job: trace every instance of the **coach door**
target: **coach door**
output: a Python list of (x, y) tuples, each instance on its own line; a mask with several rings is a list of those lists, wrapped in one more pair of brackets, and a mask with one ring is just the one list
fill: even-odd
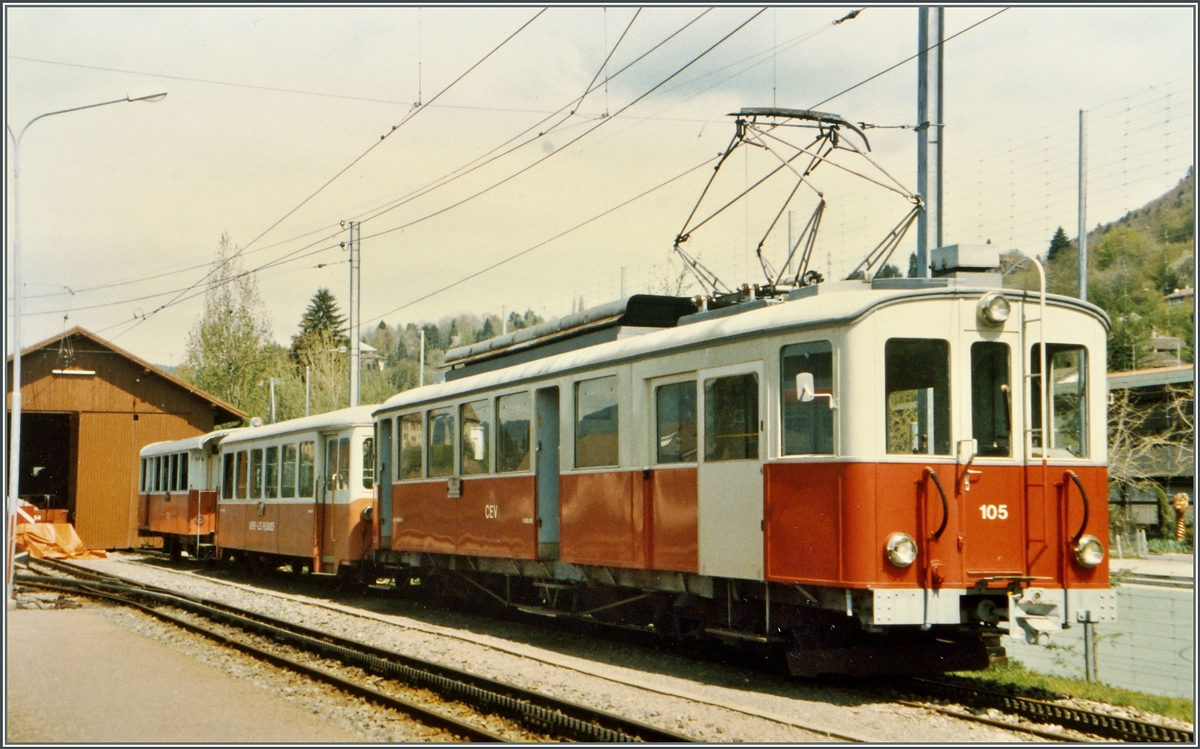
[(320, 571), (332, 571), (332, 566), (336, 560), (335, 547), (335, 524), (336, 506), (349, 506), (349, 437), (335, 434), (322, 435), (324, 463), (324, 474), (315, 510), (314, 527), (316, 540), (314, 557)]
[(557, 559), (559, 554), (560, 533), (559, 518), (559, 455), (560, 427), (559, 410), (560, 398), (558, 386), (536, 390), (536, 468), (536, 489), (538, 536), (538, 557), (542, 559)]
[(700, 394), (698, 492), (698, 520), (699, 574), (749, 579), (763, 579), (763, 497), (762, 454), (763, 446), (762, 363), (754, 363), (699, 372)]

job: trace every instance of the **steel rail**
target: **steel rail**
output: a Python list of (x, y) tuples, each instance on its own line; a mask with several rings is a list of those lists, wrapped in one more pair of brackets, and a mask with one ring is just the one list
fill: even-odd
[(1036, 722), (1051, 723), (1089, 734), (1130, 742), (1195, 743), (1194, 730), (1181, 729), (1131, 718), (1110, 715), (1041, 700), (1011, 695), (934, 679), (912, 678), (906, 680), (913, 692), (951, 699), (977, 707), (991, 707), (1006, 711)]
[(637, 741), (680, 743), (693, 741), (685, 736), (536, 692), (456, 669), (351, 640), (318, 630), (264, 616), (216, 601), (196, 598), (136, 583), (126, 586), (129, 581), (55, 561), (51, 566), (71, 574), (99, 577), (112, 582), (100, 584), (135, 588), (132, 592), (152, 598), (167, 597), (177, 599), (169, 604), (224, 620), (229, 624), (289, 643), (298, 648), (326, 653), (331, 657), (385, 677), (403, 681), (411, 686), (430, 689), (445, 698), (461, 701), (483, 711), (504, 715), (536, 730), (573, 740), (614, 742)]
[(950, 709), (943, 707), (905, 700), (896, 700), (900, 704), (911, 707), (934, 711), (947, 716), (962, 720), (966, 720), (1010, 731), (1017, 731), (1040, 737), (1044, 739), (1056, 741), (1074, 741), (1072, 739), (1050, 731), (1037, 729), (1027, 725), (1010, 723), (988, 717)]

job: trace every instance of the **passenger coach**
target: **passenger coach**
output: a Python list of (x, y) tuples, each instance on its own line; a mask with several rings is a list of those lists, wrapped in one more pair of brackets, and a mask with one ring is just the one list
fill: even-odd
[(1036, 641), (1090, 613), (1093, 621), (1116, 616), (1108, 580), (1104, 366), (1107, 318), (1097, 307), (1075, 299), (1000, 289), (999, 275), (950, 271), (944, 278), (827, 283), (797, 289), (785, 300), (760, 299), (688, 315), (654, 329), (617, 328), (612, 340), (570, 350), (571, 331), (547, 328), (544, 341), (523, 332), (450, 353), (446, 382), (400, 393), (375, 411), (381, 473), (379, 561), (396, 573), (549, 615), (574, 615), (737, 643), (786, 646), (793, 673), (880, 673), (984, 667), (1003, 633)]
[(362, 406), (241, 430), (221, 440), (221, 487), (217, 541), (221, 553), (243, 556), (258, 566), (291, 564), (295, 572), (306, 566), (312, 573), (345, 573), (369, 561), (373, 550), (373, 502), (374, 442), (371, 413), (376, 406)]

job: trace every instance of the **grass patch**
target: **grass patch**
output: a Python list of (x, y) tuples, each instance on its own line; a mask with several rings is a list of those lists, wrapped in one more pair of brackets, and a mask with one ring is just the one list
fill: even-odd
[(994, 665), (983, 671), (954, 673), (956, 677), (974, 682), (980, 687), (1012, 693), (1036, 699), (1050, 700), (1065, 697), (1081, 698), (1109, 704), (1127, 706), (1191, 723), (1194, 718), (1194, 703), (1193, 699), (1152, 695), (1099, 683), (1090, 683), (1080, 679), (1056, 676), (1031, 671), (1019, 662), (1010, 659), (1008, 665), (1000, 666)]

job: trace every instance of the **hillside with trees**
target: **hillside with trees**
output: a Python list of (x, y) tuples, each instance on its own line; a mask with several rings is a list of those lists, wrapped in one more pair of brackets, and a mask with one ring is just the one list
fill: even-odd
[[(1088, 300), (1106, 310), (1112, 322), (1108, 345), (1108, 371), (1127, 371), (1155, 365), (1157, 357), (1153, 345), (1155, 337), (1181, 338), (1180, 359), (1187, 364), (1194, 361), (1193, 302), (1170, 305), (1166, 297), (1176, 291), (1195, 286), (1194, 229), (1195, 198), (1194, 170), (1190, 169), (1186, 177), (1164, 195), (1110, 223), (1099, 225), (1088, 233)], [(1040, 256), (1046, 264), (1048, 291), (1073, 296), (1078, 295), (1078, 237), (1069, 239), (1061, 226)], [(1037, 271), (1027, 265), (1009, 271), (1005, 283), (1009, 288), (1038, 289)], [(1021, 258), (1006, 256), (1006, 268), (1011, 268)]]

